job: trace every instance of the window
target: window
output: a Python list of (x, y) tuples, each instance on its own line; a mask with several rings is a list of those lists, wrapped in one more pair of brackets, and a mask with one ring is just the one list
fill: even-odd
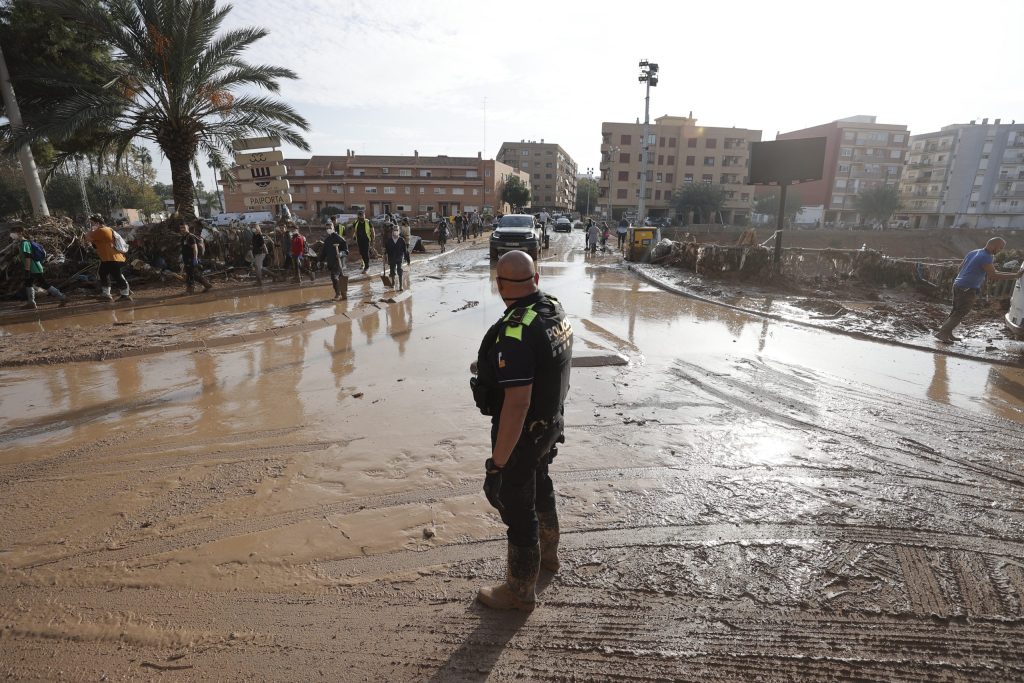
[(689, 173), (685, 174), (684, 175), (684, 183), (690, 184), (693, 183), (694, 179), (693, 174)]
[(844, 134), (844, 141), (853, 141), (855, 137), (855, 133), (852, 131), (845, 131)]
[(853, 149), (848, 147), (842, 147), (840, 151), (840, 157), (853, 157)]
[(650, 146), (654, 146), (656, 141), (656, 137), (655, 134), (651, 133), (652, 134), (648, 134), (647, 141), (647, 145)]
[(546, 164), (545, 162), (545, 168), (553, 168), (553, 164), (551, 162), (547, 162)]
[(410, 169), (400, 169), (399, 174), (400, 176), (405, 177), (411, 177), (412, 175), (412, 170)]
[(381, 174), (384, 175), (389, 175), (390, 173), (389, 168), (387, 167), (382, 167), (381, 170)]
[(627, 189), (620, 188), (616, 190), (616, 197), (620, 199), (628, 199), (628, 193)]
[(620, 153), (619, 158), (619, 163), (629, 163), (630, 159), (630, 154), (628, 153)]
[(491, 177), (492, 174), (490, 169), (486, 169), (488, 170), (485, 170), (485, 177)]
[(618, 178), (616, 178), (620, 181), (628, 181), (629, 177), (628, 171), (619, 171), (618, 174)]
[(545, 153), (546, 156), (552, 156), (553, 154), (552, 150), (546, 150)]
[(419, 175), (420, 177), (431, 178), (432, 176), (432, 172), (433, 171), (424, 169), (425, 170), (420, 170)]
[(552, 179), (552, 174), (548, 173), (549, 174), (545, 174), (545, 179)]
[(475, 170), (470, 170), (466, 171), (466, 177), (469, 178), (478, 178), (479, 176), (477, 171)]
[(383, 193), (386, 194), (396, 194), (396, 187), (392, 186), (385, 186), (383, 189)]
[(525, 150), (521, 150), (520, 155), (523, 156), (528, 156), (529, 154), (529, 150), (523, 149)]
[(838, 168), (840, 174), (841, 173), (849, 173), (850, 171), (851, 166), (848, 164), (840, 164)]
[(443, 187), (434, 187), (433, 190), (433, 194), (438, 195), (442, 195), (446, 192), (445, 191)]
[(334, 170), (332, 174), (336, 176), (340, 176), (344, 175), (344, 172), (340, 170)]
[(696, 148), (698, 140), (695, 138), (689, 138), (691, 139), (687, 139), (687, 144), (688, 148)]
[(626, 135), (624, 134), (620, 136), (620, 144), (623, 145), (631, 145), (631, 135)]
[(847, 179), (836, 179), (835, 184), (835, 188), (838, 190), (845, 190), (847, 183)]
[(711, 174), (703, 174), (702, 177), (702, 181), (707, 184), (711, 184), (713, 181), (713, 175)]
[(368, 186), (364, 188), (364, 192), (368, 194), (376, 194), (378, 189), (374, 186)]
[(750, 200), (750, 194), (745, 192), (741, 194), (741, 200), (746, 201)]
[(300, 177), (305, 175), (305, 171), (301, 169), (297, 169), (294, 171), (294, 175)]
[(664, 159), (665, 159), (664, 155), (658, 155), (658, 160), (657, 164), (660, 165), (664, 165)]
[(534, 177), (532, 178), (538, 180), (541, 178), (541, 174), (539, 173), (534, 173), (532, 177)]
[(904, 140), (904, 135), (902, 134), (894, 134), (893, 138), (893, 142), (896, 143), (902, 143)]
[(410, 195), (412, 190), (412, 188), (408, 186), (407, 185), (404, 189), (404, 192), (406, 195)]
[(655, 191), (654, 195), (655, 194), (654, 198), (657, 200), (660, 200), (661, 198), (661, 191), (660, 189)]
[(306, 208), (305, 207), (304, 203), (293, 203), (292, 202), (291, 207), (296, 210), (303, 210)]
[(672, 166), (674, 166), (676, 160), (675, 156), (671, 155), (670, 154), (667, 158), (667, 165)]
[(453, 188), (452, 190), (452, 194), (455, 195), (463, 195), (466, 193), (465, 192), (464, 188)]
[(663, 174), (661, 173), (657, 173), (656, 176), (656, 182), (660, 183), (663, 182)]
[(320, 193), (321, 191), (321, 187), (319, 186), (313, 186), (313, 193)]
[(472, 193), (473, 196), (478, 196), (479, 194), (479, 188), (473, 188)]
[(691, 166), (695, 165), (695, 156), (687, 156), (686, 159), (686, 164), (687, 166)]
[(342, 186), (334, 185), (335, 186), (330, 186), (330, 192), (336, 194), (340, 194), (344, 191), (343, 190)]
[(349, 193), (355, 193), (356, 191), (356, 187), (354, 186), (349, 186)]
[(366, 173), (365, 169), (359, 168), (355, 169), (353, 169), (353, 175), (356, 176), (364, 176), (367, 174)]
[(523, 161), (520, 165), (521, 169), (525, 169), (529, 168), (529, 162), (527, 161)]
[(705, 156), (703, 159), (703, 166), (715, 166), (715, 156)]
[(713, 149), (717, 148), (717, 139), (707, 138), (709, 139), (705, 139), (705, 147), (708, 149)]
[(423, 187), (419, 187), (419, 193), (420, 195), (424, 195), (425, 193), (425, 188)]
[[(890, 151), (890, 158), (895, 159), (899, 159), (901, 156), (901, 151), (896, 149), (894, 149)], [(942, 159), (942, 157), (940, 157), (940, 162)]]
[(659, 141), (658, 146), (661, 147), (665, 147), (666, 141), (666, 139), (665, 138), (661, 138)]
[(674, 179), (674, 174), (672, 173), (669, 173), (665, 174), (665, 182), (670, 184), (673, 183)]

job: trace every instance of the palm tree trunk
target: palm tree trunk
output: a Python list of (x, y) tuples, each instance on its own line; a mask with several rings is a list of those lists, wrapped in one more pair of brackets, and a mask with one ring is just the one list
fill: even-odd
[(175, 154), (169, 150), (164, 150), (171, 168), (173, 195), (175, 210), (180, 216), (190, 219), (195, 218), (195, 211), (194, 207), (195, 197), (194, 183), (191, 173), (191, 161), (188, 157)]

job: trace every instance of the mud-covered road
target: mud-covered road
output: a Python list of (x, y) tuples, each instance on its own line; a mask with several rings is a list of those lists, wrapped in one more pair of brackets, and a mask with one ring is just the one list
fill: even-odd
[[(574, 369), (567, 413), (567, 442), (552, 466), (563, 524), (562, 571), (542, 578), (540, 605), (529, 617), (492, 613), (472, 603), (476, 587), (504, 573), (504, 529), (480, 492), (488, 426), (470, 402), (467, 370), (483, 330), (501, 311), (483, 248), (467, 249), (416, 267), (412, 291), (388, 303), (378, 279), (353, 286), (349, 302), (326, 302), (329, 286), (275, 292), (159, 312), (159, 318), (226, 342), (168, 347), (121, 359), (6, 369), (0, 379), (0, 675), (16, 680), (546, 681), (551, 680), (1022, 680), (1024, 670), (1024, 372), (874, 343), (752, 317), (672, 295), (643, 283), (611, 256), (583, 257), (581, 235), (557, 236), (541, 264), (542, 286), (563, 300), (576, 332), (576, 355), (592, 358)], [(109, 320), (85, 313), (57, 325), (88, 330)], [(602, 364), (617, 353), (629, 358), (628, 366)], [(15, 328), (0, 343), (17, 343)]]

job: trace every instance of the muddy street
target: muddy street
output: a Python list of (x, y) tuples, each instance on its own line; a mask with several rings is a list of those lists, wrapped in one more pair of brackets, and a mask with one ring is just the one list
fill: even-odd
[[(552, 466), (563, 532), (561, 571), (541, 578), (538, 608), (527, 617), (491, 612), (473, 602), (477, 587), (504, 577), (505, 528), (480, 491), (490, 428), (468, 394), (468, 370), (481, 336), (502, 311), (484, 243), (414, 266), (410, 292), (385, 292), (378, 277), (353, 283), (348, 301), (326, 301), (329, 285), (118, 312), (116, 322), (175, 327), (173, 340), (126, 357), (4, 369), (0, 382), (0, 672), (14, 680), (292, 680), (448, 681), (559, 680), (1021, 680), (1024, 667), (1024, 371), (830, 334), (679, 297), (640, 280), (614, 255), (584, 256), (582, 234), (556, 235), (540, 262), (541, 287), (561, 300), (574, 328), (576, 362), (566, 409), (566, 442)], [(0, 344), (60, 329), (92, 338), (112, 314), (89, 312), (2, 330)]]

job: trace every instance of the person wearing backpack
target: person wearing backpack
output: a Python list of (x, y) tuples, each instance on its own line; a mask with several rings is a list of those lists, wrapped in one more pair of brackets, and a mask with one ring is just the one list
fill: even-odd
[(91, 230), (85, 234), (84, 240), (93, 244), (101, 261), (98, 273), (101, 289), (100, 298), (111, 302), (111, 282), (118, 287), (120, 294), (117, 301), (132, 301), (129, 285), (121, 270), (126, 260), (127, 244), (113, 229), (105, 225), (102, 215), (93, 213), (90, 217)]
[(185, 273), (186, 291), (189, 295), (194, 293), (196, 280), (203, 285), (203, 293), (209, 291), (213, 286), (203, 274), (199, 259), (201, 252), (200, 246), (202, 242), (201, 238), (191, 233), (188, 224), (182, 220), (179, 224), (181, 258)]
[(11, 239), (20, 243), (18, 250), (23, 256), (25, 275), (24, 285), (27, 303), (21, 308), (26, 309), (37, 309), (35, 298), (35, 287), (38, 286), (46, 290), (50, 295), (59, 298), (61, 308), (67, 305), (67, 297), (58, 289), (47, 282), (44, 276), (44, 269), (45, 251), (41, 245), (33, 241), (24, 226), (17, 225), (10, 230)]

